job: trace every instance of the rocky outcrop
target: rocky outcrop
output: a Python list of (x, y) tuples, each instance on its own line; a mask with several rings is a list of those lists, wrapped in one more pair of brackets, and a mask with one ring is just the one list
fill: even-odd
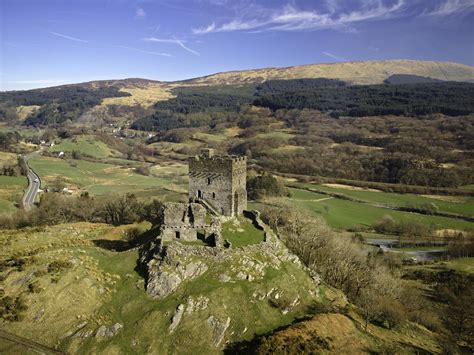
[(95, 337), (99, 338), (100, 337), (112, 337), (116, 335), (123, 327), (123, 325), (119, 323), (117, 323), (111, 326), (107, 326), (103, 325), (98, 328), (95, 334)]
[(212, 327), (213, 330), (212, 343), (215, 347), (218, 347), (221, 343), (225, 335), (225, 333), (230, 324), (231, 319), (229, 317), (223, 322), (211, 315), (207, 320), (208, 325)]
[(170, 333), (174, 331), (176, 329), (180, 322), (184, 313), (185, 307), (185, 305), (184, 304), (180, 304), (177, 308), (175, 313), (172, 319), (172, 322), (170, 326), (169, 327), (169, 331)]
[[(204, 273), (208, 270), (208, 266), (204, 262), (197, 259), (195, 260), (187, 257), (186, 254), (180, 251), (174, 251), (174, 248), (161, 248), (159, 253), (147, 263), (148, 276), (148, 280), (146, 288), (148, 294), (153, 297), (159, 299), (164, 298), (174, 292), (183, 281), (196, 278)], [(168, 255), (171, 251), (174, 256)]]
[[(282, 263), (287, 262), (296, 264), (301, 268), (306, 269), (295, 255), (291, 254), (278, 238), (274, 235), (273, 231), (260, 220), (258, 212), (245, 212), (246, 217), (250, 218), (256, 227), (264, 231), (264, 241), (258, 244), (250, 245), (235, 249), (200, 246), (185, 244), (178, 241), (173, 241), (164, 246), (159, 240), (150, 243), (141, 248), (139, 264), (147, 271), (146, 290), (152, 298), (163, 299), (176, 291), (184, 281), (192, 280), (198, 278), (209, 270), (223, 270), (215, 276), (216, 280), (222, 283), (244, 281), (255, 282), (264, 278), (269, 268), (279, 270)], [(311, 275), (315, 283), (319, 283), (319, 275)]]

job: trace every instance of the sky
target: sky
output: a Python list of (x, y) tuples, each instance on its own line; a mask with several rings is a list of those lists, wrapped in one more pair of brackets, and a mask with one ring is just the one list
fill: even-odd
[(0, 90), (19, 90), (95, 80), (137, 77), (168, 81), (187, 79), (223, 71), (334, 62), (395, 59), (450, 61), (474, 66), (474, 0), (225, 0), (0, 0)]

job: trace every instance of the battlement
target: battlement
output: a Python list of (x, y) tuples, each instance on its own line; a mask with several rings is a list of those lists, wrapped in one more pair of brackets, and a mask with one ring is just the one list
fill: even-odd
[(245, 156), (223, 155), (215, 155), (213, 149), (206, 149), (201, 151), (201, 154), (188, 159), (190, 177), (192, 173), (195, 175), (199, 173), (202, 174), (222, 175), (231, 176), (238, 170), (246, 169), (246, 164), (247, 160)]
[(216, 155), (214, 149), (208, 148), (202, 148), (200, 154), (195, 156), (190, 158), (189, 157), (189, 161), (214, 161), (222, 163), (232, 161), (230, 162), (239, 163), (243, 163), (247, 160), (246, 156), (228, 155)]

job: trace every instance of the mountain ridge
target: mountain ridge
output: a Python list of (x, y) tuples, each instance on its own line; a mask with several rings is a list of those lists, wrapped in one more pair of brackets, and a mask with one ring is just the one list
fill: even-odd
[[(88, 88), (107, 87), (113, 86), (122, 89), (132, 88), (161, 87), (170, 89), (177, 86), (236, 85), (240, 84), (259, 83), (269, 80), (286, 79), (321, 78), (339, 79), (353, 85), (383, 84), (384, 80), (395, 74), (404, 74), (421, 76), (446, 81), (459, 81), (474, 82), (474, 66), (446, 61), (428, 61), (397, 59), (387, 60), (352, 61), (349, 62), (304, 64), (284, 67), (271, 67), (256, 69), (235, 70), (219, 72), (183, 80), (169, 81), (163, 81), (151, 79), (139, 78), (109, 79), (67, 84), (57, 86), (53, 88), (80, 86)], [(54, 87), (46, 87), (31, 90), (39, 90), (48, 89)]]
[(354, 85), (369, 84), (382, 84), (385, 79), (394, 74), (403, 74), (418, 75), (446, 81), (474, 81), (474, 67), (453, 62), (408, 60), (396, 59), (397, 60), (367, 61), (356, 61), (336, 63), (308, 64), (285, 67), (274, 67), (258, 69), (241, 70), (222, 72), (174, 83), (188, 83), (210, 85), (220, 83), (230, 84), (235, 83), (240, 77), (240, 82), (255, 82), (278, 79), (321, 78), (327, 78), (344, 80)]

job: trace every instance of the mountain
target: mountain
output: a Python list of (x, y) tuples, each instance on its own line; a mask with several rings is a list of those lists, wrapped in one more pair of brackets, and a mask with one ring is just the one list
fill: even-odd
[(320, 78), (339, 79), (355, 85), (368, 84), (381, 84), (392, 75), (399, 74), (416, 75), (446, 81), (474, 81), (474, 67), (456, 63), (446, 62), (403, 60), (387, 60), (385, 61), (371, 61), (324, 64), (314, 64), (295, 66), (283, 68), (270, 68), (250, 70), (224, 72), (180, 82), (179, 83), (185, 85), (209, 85), (236, 84), (262, 82), (266, 80), (283, 79)]
[[(136, 78), (131, 78), (115, 80), (104, 80), (61, 86), (57, 88), (75, 86), (84, 87), (90, 89), (113, 87), (132, 95), (127, 97), (116, 97), (104, 99), (103, 104), (108, 105), (114, 104), (121, 105), (141, 105), (148, 108), (158, 101), (167, 100), (175, 96), (172, 89), (178, 87), (253, 84), (261, 83), (267, 80), (284, 79), (316, 78), (337, 79), (352, 85), (382, 84), (395, 78), (399, 81), (404, 77), (403, 84), (409, 78), (409, 82), (454, 81), (474, 82), (474, 67), (456, 63), (446, 62), (403, 60), (387, 60), (385, 61), (373, 61), (302, 65), (283, 68), (267, 68), (261, 69), (224, 72), (181, 81), (167, 82)], [(413, 80), (413, 78), (423, 78), (423, 80)]]

